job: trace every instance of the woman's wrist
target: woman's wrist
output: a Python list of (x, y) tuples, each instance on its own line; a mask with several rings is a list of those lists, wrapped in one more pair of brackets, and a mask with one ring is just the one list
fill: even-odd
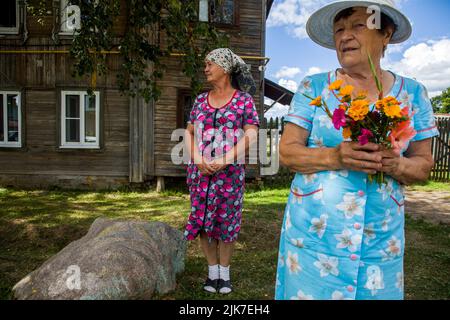
[(339, 155), (339, 145), (338, 147), (332, 148), (328, 148), (327, 151), (325, 159), (328, 170), (334, 171), (341, 170), (342, 166)]

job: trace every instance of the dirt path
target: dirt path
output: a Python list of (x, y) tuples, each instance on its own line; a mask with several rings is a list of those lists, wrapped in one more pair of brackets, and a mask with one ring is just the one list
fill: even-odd
[(405, 213), (415, 219), (423, 218), (425, 220), (437, 224), (441, 223), (450, 225), (450, 192), (436, 191), (430, 192), (406, 191), (406, 196)]

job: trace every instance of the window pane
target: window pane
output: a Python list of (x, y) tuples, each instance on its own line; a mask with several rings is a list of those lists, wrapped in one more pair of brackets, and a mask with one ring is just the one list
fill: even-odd
[(66, 122), (66, 141), (69, 142), (80, 142), (80, 120), (78, 119), (67, 119)]
[(227, 24), (234, 24), (234, 0), (215, 0), (211, 1), (211, 10), (212, 22), (216, 23)]
[(3, 100), (3, 95), (0, 95), (0, 142), (4, 142), (4, 117)]
[(16, 95), (7, 95), (7, 108), (8, 130), (8, 141), (11, 142), (18, 142), (19, 140), (19, 115), (18, 96)]
[(17, 26), (16, 15), (16, 0), (2, 0), (1, 2), (0, 19), (0, 28), (14, 28)]
[(67, 95), (66, 98), (66, 118), (74, 118), (79, 119), (80, 117), (80, 99), (79, 95)]
[(61, 0), (61, 30), (65, 32), (74, 32), (77, 30), (81, 29), (81, 21), (82, 17), (79, 6), (77, 1), (73, 1)]
[(200, 0), (199, 3), (199, 21), (206, 22), (208, 22), (209, 19), (208, 14), (208, 0)]
[(185, 95), (187, 96), (183, 96), (183, 104), (184, 122), (184, 127), (185, 129), (190, 118), (190, 115), (192, 107), (192, 99), (191, 95)]
[(92, 143), (93, 143), (97, 142), (96, 133), (96, 105), (95, 96), (91, 97), (87, 95), (85, 95), (85, 142)]

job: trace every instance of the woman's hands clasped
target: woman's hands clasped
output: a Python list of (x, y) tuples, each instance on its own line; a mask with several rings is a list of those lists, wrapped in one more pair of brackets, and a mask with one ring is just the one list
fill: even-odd
[(368, 143), (365, 145), (361, 145), (357, 142), (342, 142), (335, 150), (335, 154), (338, 168), (355, 171), (360, 171), (369, 174), (374, 174), (382, 169), (382, 155), (380, 151), (380, 146), (374, 143)]
[(397, 173), (400, 167), (400, 152), (398, 149), (386, 150), (380, 145), (373, 143), (368, 143), (364, 145), (361, 145), (357, 142), (342, 142), (335, 150), (336, 161), (340, 169), (344, 169), (363, 172), (369, 174), (376, 174), (376, 172), (384, 172), (391, 175)]
[(201, 163), (197, 163), (197, 165), (202, 175), (210, 176), (217, 172), (222, 170), (228, 165), (225, 161), (221, 159), (217, 160), (209, 161), (203, 158)]

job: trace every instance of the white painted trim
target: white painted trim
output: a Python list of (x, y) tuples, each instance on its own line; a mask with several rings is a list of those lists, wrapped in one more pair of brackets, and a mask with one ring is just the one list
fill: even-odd
[[(100, 91), (94, 91), (95, 97), (96, 112), (95, 113), (96, 135), (96, 142), (94, 143), (85, 142), (85, 96), (88, 95), (87, 91), (61, 91), (61, 140), (60, 149), (100, 149)], [(66, 133), (66, 95), (74, 95), (79, 96), (80, 106), (79, 104), (80, 122), (80, 142), (67, 142)]]
[[(3, 97), (3, 114), (4, 140), (0, 142), (0, 147), (22, 148), (22, 112), (21, 97), (21, 93), (17, 91), (0, 91), (0, 93)], [(11, 142), (7, 141), (8, 137), (8, 131), (7, 110), (7, 95), (17, 95), (18, 99), (18, 142)]]
[(1, 27), (0, 28), (0, 34), (19, 34), (20, 19), (19, 10), (19, 2), (20, 1), (16, 0), (16, 27), (9, 28)]

